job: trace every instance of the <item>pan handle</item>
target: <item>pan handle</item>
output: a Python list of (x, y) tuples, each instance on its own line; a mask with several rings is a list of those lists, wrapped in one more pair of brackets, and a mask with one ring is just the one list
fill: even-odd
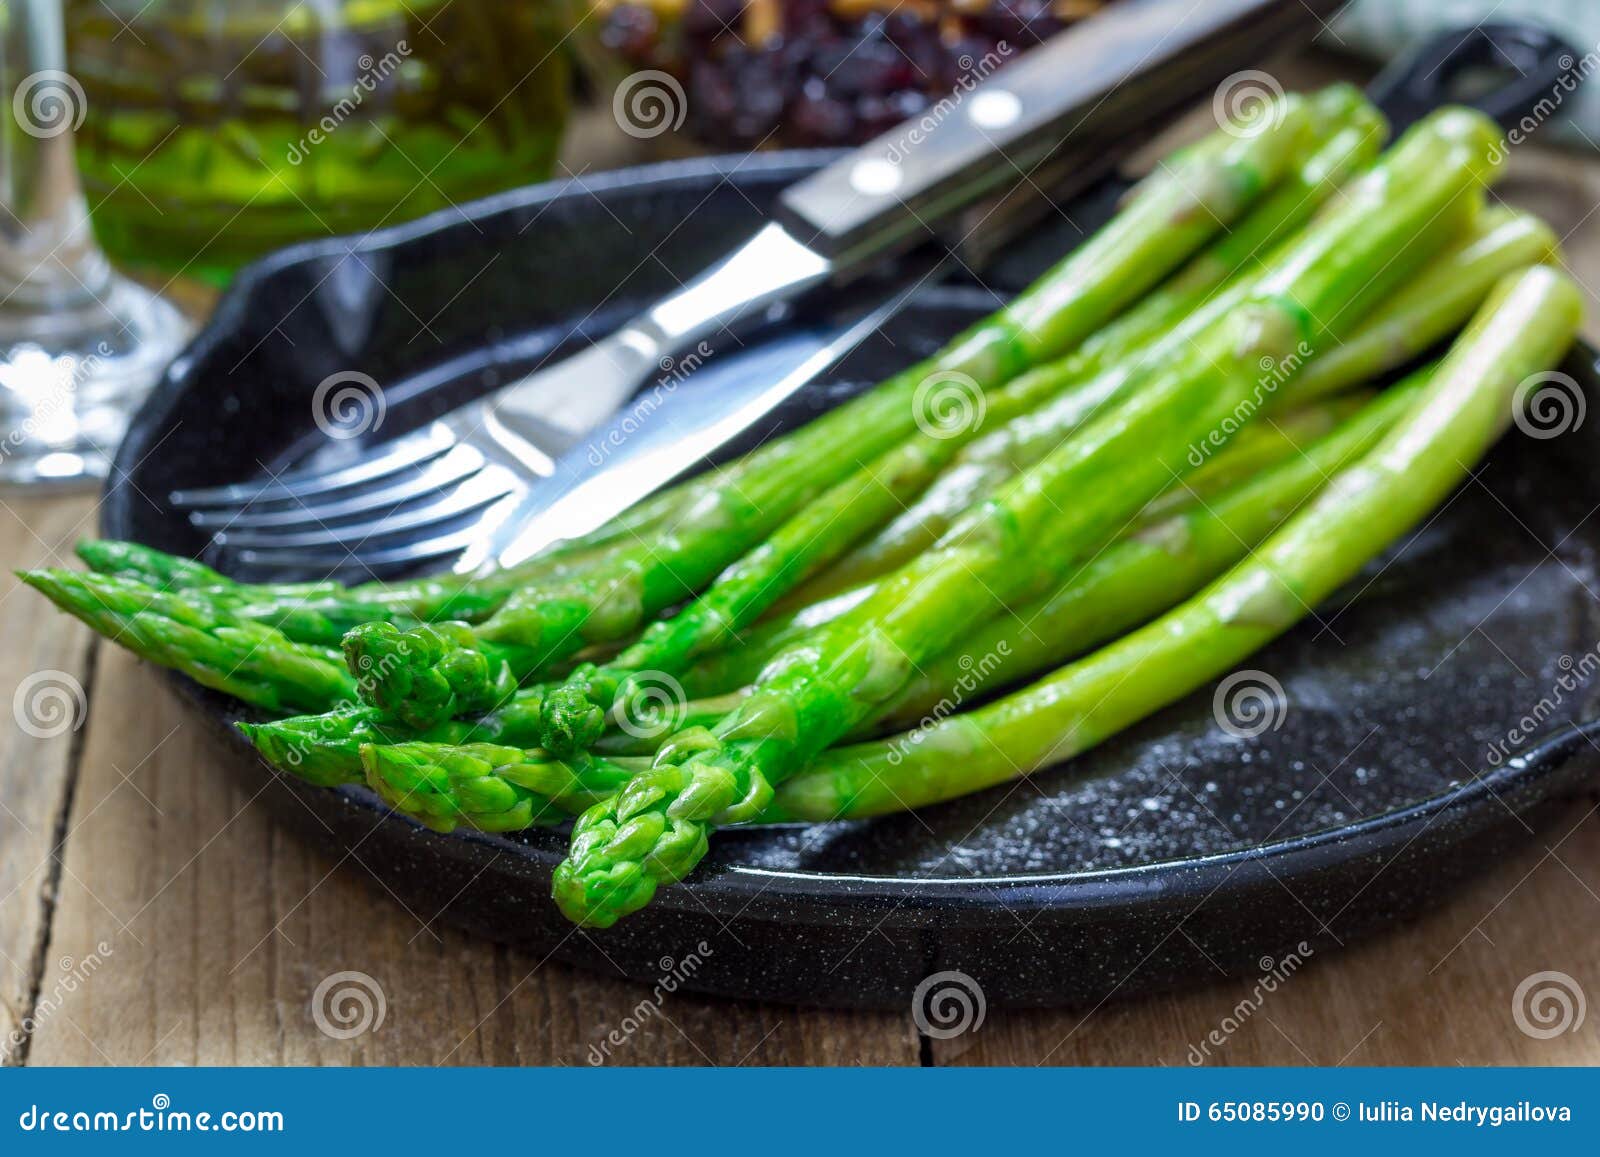
[[(1555, 114), (1581, 81), (1577, 50), (1566, 40), (1540, 26), (1518, 22), (1503, 22), (1447, 31), (1426, 40), (1388, 65), (1370, 84), (1368, 94), (1389, 118), (1396, 134), (1441, 105), (1455, 103), (1468, 104), (1493, 117), (1504, 129), (1528, 132)], [(1492, 88), (1475, 93), (1459, 91), (1466, 83), (1492, 78)]]

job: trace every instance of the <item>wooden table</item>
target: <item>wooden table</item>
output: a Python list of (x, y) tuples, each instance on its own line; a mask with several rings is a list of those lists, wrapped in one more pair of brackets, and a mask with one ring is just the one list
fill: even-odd
[[(8, 694), (37, 672), (85, 692), (77, 729), (41, 739), (12, 728), (0, 735), (0, 1033), (26, 1028), (21, 1045), (0, 1047), (8, 1064), (579, 1064), (650, 995), (642, 987), (473, 940), (396, 901), (355, 855), (335, 864), (288, 835), (216, 765), (225, 755), (144, 666), (55, 613), (8, 577), (0, 595), (0, 690)], [(1538, 971), (1564, 972), (1600, 1001), (1600, 804), (1587, 803), (1428, 918), (1337, 954), (1320, 955), (1256, 1006), (1253, 981), (1213, 983), (1185, 994), (1070, 1011), (990, 1012), (982, 1029), (945, 1041), (922, 1036), (905, 1013), (846, 1014), (673, 995), (611, 1054), (610, 1064), (1183, 1064), (1213, 1029), (1227, 1035), (1210, 1060), (1222, 1064), (1600, 1064), (1600, 1008), (1577, 1031), (1539, 1040), (1519, 1030), (1511, 1009), (1518, 983)], [(1600, 278), (1600, 163), (1524, 149), (1501, 191), (1507, 200), (1536, 209), (1563, 232), (1571, 264), (1596, 301)], [(94, 533), (95, 502), (0, 495), (0, 553), (8, 567), (70, 565), (73, 540)], [(340, 972), (366, 973), (383, 992), (382, 1024), (346, 1040), (320, 1030), (311, 1011), (317, 986)], [(1600, 304), (1594, 306), (1588, 336), (1600, 338)]]

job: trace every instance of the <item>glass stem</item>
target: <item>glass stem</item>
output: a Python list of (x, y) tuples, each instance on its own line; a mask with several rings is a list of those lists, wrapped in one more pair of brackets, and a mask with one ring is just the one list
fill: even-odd
[(0, 18), (0, 94), (10, 106), (0, 118), (0, 332), (23, 324), (23, 316), (51, 310), (91, 311), (112, 280), (109, 266), (93, 240), (75, 170), (72, 130), (85, 114), (82, 91), (66, 70), (65, 40), (59, 0), (10, 0)]

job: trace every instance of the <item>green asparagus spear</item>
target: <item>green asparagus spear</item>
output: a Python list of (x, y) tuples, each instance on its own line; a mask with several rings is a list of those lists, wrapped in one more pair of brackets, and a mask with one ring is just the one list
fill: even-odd
[(394, 745), (363, 744), (359, 752), (369, 785), (392, 807), (439, 831), (450, 832), (460, 825), (487, 832), (511, 831), (558, 822), (615, 792), (641, 764), (630, 760), (608, 761), (582, 755), (563, 761), (519, 748), (483, 743), (449, 746), (418, 741)]
[[(888, 721), (924, 720), (920, 732), (831, 751), (782, 786), (760, 821), (862, 817), (948, 799), (1075, 754), (1168, 700), (1140, 694), (1155, 683), (1169, 699), (1216, 673), (1218, 666), (1195, 670), (1198, 631), (1178, 623), (1242, 604), (1238, 592), (1259, 591), (1265, 573), (1304, 593), (1275, 626), (1284, 629), (1443, 495), (1493, 439), (1505, 418), (1472, 423), (1464, 405), (1480, 406), (1487, 390), (1507, 413), (1510, 391), (1523, 375), (1557, 359), (1577, 325), (1577, 298), (1569, 282), (1545, 269), (1508, 283), (1446, 364), (1458, 376), (1453, 403), (1429, 366), (1386, 393), (1299, 456), (1222, 493), (1213, 507), (1202, 506), (1118, 544), (1093, 561), (1044, 604), (979, 631), (935, 663), (889, 707)], [(585, 758), (577, 769), (544, 753), (489, 745), (407, 744), (361, 748), (368, 769), (391, 763), (374, 784), (397, 808), (447, 830), (458, 824), (494, 831), (548, 821), (579, 800), (611, 792), (638, 762)], [(959, 656), (1003, 652), (1006, 679), (1015, 679), (1124, 629), (1234, 562), (1332, 476), (1334, 494), (1293, 519), (1298, 545), (1285, 549), (1282, 535), (1199, 598), (1135, 635), (991, 707), (961, 716), (938, 710), (963, 668)], [(1304, 559), (1304, 544), (1348, 531), (1362, 543), (1359, 553), (1341, 558), (1342, 576), (1307, 571), (1303, 580), (1276, 559)], [(1388, 462), (1384, 488), (1409, 488), (1416, 461), (1445, 468), (1398, 513), (1386, 495), (1364, 490), (1383, 465), (1375, 453), (1347, 472), (1379, 440), (1404, 452)], [(1129, 670), (1130, 661), (1187, 673), (1178, 690)], [(1364, 522), (1369, 509), (1382, 510), (1389, 519), (1376, 536)], [(1435, 407), (1448, 407), (1455, 426), (1444, 430), (1435, 420)], [(1419, 430), (1432, 441), (1409, 445), (1406, 433)], [(1366, 505), (1354, 510), (1343, 505), (1352, 492)], [(573, 793), (559, 799), (550, 784), (567, 785)], [(1085, 727), (1082, 714), (1111, 722)], [(1234, 621), (1262, 630), (1246, 613)], [(1231, 662), (1255, 642), (1229, 653)], [(1107, 708), (1106, 691), (1120, 697)]]
[[(1046, 660), (1059, 662), (1100, 636), (1083, 634), (1086, 626), (1135, 622), (1161, 608), (1160, 598), (1177, 599), (1231, 560), (1229, 552), (1257, 539), (1266, 531), (1260, 520), (1295, 506), (1309, 485), (1337, 467), (1351, 438), (1374, 436), (1409, 385), (1396, 388), (1327, 437), (1311, 442), (1311, 436), (1347, 408), (1327, 403), (1304, 408), (1316, 417), (1285, 416), (1286, 427), (1298, 433), (1304, 452), (1230, 488), (1200, 489), (1207, 505), (1169, 517), (1165, 526), (1140, 530), (1138, 548), (1125, 543), (1111, 549), (1055, 594), (967, 637), (924, 669), (911, 688), (890, 706), (897, 716), (928, 710), (970, 674), (960, 666), (960, 655), (983, 655), (998, 648), (1000, 631), (1028, 623), (1007, 638), (1007, 678), (1021, 678)], [(421, 741), (444, 746), (479, 743), (530, 748), (540, 745), (540, 689), (527, 687), (486, 716), (444, 722), (422, 732), (385, 718), (367, 706), (337, 708), (325, 714), (237, 724), (266, 760), (282, 770), (321, 787), (356, 782), (362, 778), (361, 747)], [(774, 642), (744, 667), (745, 675), (723, 677), (707, 690), (703, 677), (694, 693), (702, 697), (671, 711), (635, 715), (632, 728), (611, 731), (594, 746), (596, 755), (627, 756), (652, 753), (673, 723), (684, 727), (713, 725), (742, 701), (742, 689), (781, 646)], [(1048, 653), (1036, 659), (1032, 648), (1053, 641)], [(1091, 608), (1081, 622), (1074, 613), (1077, 605)], [(1119, 606), (1119, 591), (1127, 591), (1129, 606)], [(743, 654), (743, 648), (713, 658), (726, 664), (726, 654)], [(1216, 460), (1226, 466), (1232, 446)], [(684, 686), (697, 687), (688, 674)]]
[[(1121, 542), (1085, 566), (1052, 597), (978, 630), (927, 667), (875, 722), (896, 730), (920, 725), (936, 731), (978, 689), (987, 676), (1013, 683), (1057, 664), (1190, 595), (1243, 556), (1347, 464), (1370, 450), (1415, 404), (1433, 370), (1429, 368), (1395, 386), (1305, 452), (1220, 494), (1213, 506), (1198, 506)], [(369, 773), (391, 752), (399, 768), (373, 784), (393, 806), (429, 825), (499, 831), (552, 820), (581, 801), (598, 802), (643, 766), (625, 744), (601, 758), (586, 756), (576, 766), (538, 750), (522, 751), (505, 745), (407, 744), (360, 748)], [(893, 808), (891, 788), (914, 773), (890, 772), (892, 783), (875, 789), (870, 778), (907, 761), (938, 759), (937, 746), (927, 754), (901, 736), (888, 742), (864, 743), (848, 749), (857, 763), (874, 769), (850, 787), (851, 773), (828, 752), (821, 760), (842, 767), (831, 779), (827, 799), (850, 816), (874, 798), (880, 811)], [(780, 787), (777, 800), (759, 822), (839, 818), (809, 800), (818, 790), (807, 786), (807, 771)], [(553, 781), (582, 787), (557, 801), (541, 786)], [(733, 695), (705, 713), (714, 719), (740, 700)], [(514, 769), (506, 782), (498, 782), (501, 766)]]
[[(544, 697), (543, 746), (560, 754), (591, 745), (607, 727), (607, 712), (630, 712), (635, 682), (677, 672), (697, 655), (725, 645), (791, 587), (901, 509), (978, 429), (974, 421), (953, 429), (927, 429), (829, 490), (727, 570), (695, 601), (677, 616), (651, 625), (639, 640), (605, 665), (585, 664)], [(1376, 155), (1385, 133), (1382, 117), (1355, 88), (1337, 85), (1308, 102), (1308, 114), (1324, 144), (1310, 152), (1309, 161), (1251, 212), (1237, 230), (1184, 269), (1169, 287), (1145, 299), (1124, 318), (1095, 333), (1078, 353), (1056, 367), (1024, 373), (987, 399), (987, 419), (1002, 423), (1038, 404), (1081, 371), (1134, 348), (1139, 340), (1162, 331), (1175, 314), (1251, 259), (1258, 249), (1301, 222), (1351, 169)]]
[[(1429, 366), (1371, 400), (1326, 435), (1290, 452), (1268, 468), (1209, 491), (1204, 499), (1190, 492), (1187, 508), (1163, 501), (1167, 513), (1154, 520), (1144, 511), (1141, 528), (1079, 566), (1052, 595), (1014, 611), (1007, 611), (971, 633), (918, 671), (899, 694), (858, 729), (857, 736), (914, 727), (922, 720), (947, 714), (953, 687), (968, 695), (1027, 679), (1128, 630), (1187, 597), (1237, 561), (1292, 514), (1348, 462), (1369, 450), (1414, 404), (1433, 371)], [(1186, 493), (1180, 483), (1172, 498)]]
[(179, 670), (202, 684), (268, 710), (324, 711), (357, 697), (356, 681), (345, 672), (336, 651), (292, 642), (268, 626), (237, 620), (205, 602), (197, 602), (128, 579), (60, 570), (19, 571), (19, 578), (106, 637), (154, 663)]
[(1370, 391), (1357, 391), (1337, 398), (1303, 405), (1280, 413), (1263, 415), (1261, 421), (1244, 427), (1214, 456), (1207, 458), (1197, 454), (1198, 464), (1145, 507), (1137, 521), (1147, 526), (1197, 502), (1203, 503), (1281, 462), (1301, 454), (1307, 446), (1321, 438), (1373, 401)]
[(1506, 277), (1458, 341), (1408, 413), (1378, 446), (1337, 476), (1314, 502), (1224, 577), (1171, 613), (1034, 685), (971, 714), (959, 715), (900, 739), (832, 750), (779, 787), (776, 801), (761, 818), (820, 820), (874, 815), (938, 802), (1000, 783), (1082, 752), (1219, 675), (1289, 628), (1434, 508), (1461, 480), (1508, 426), (1515, 389), (1529, 375), (1555, 365), (1578, 331), (1583, 298), (1568, 278), (1547, 266)]
[(548, 560), (471, 581), (465, 576), (443, 576), (390, 585), (370, 584), (349, 588), (333, 582), (242, 584), (204, 565), (136, 543), (105, 540), (79, 542), (77, 552), (94, 571), (135, 580), (196, 599), (203, 599), (237, 618), (270, 625), (297, 642), (337, 646), (345, 632), (364, 623), (382, 621), (408, 629), (429, 618), (481, 618), (492, 612), (514, 586), (557, 568), (557, 562)]
[[(1370, 448), (1414, 399), (1428, 371), (1423, 370), (1353, 411), (1348, 400), (1315, 408), (1316, 421), (1297, 418), (1299, 441), (1280, 436), (1271, 440), (1279, 454), (1271, 463), (1252, 449), (1257, 471), (1245, 476), (1228, 471), (1189, 491), (1181, 483), (1159, 501), (1167, 510), (1157, 518), (1142, 512), (1132, 532), (1072, 571), (1050, 595), (1000, 615), (962, 637), (943, 654), (922, 665), (903, 691), (862, 723), (849, 738), (861, 738), (910, 726), (928, 715), (943, 716), (978, 694), (988, 694), (1062, 662), (1184, 599), (1235, 561), (1317, 490), (1349, 458)], [(742, 690), (689, 701), (681, 708), (682, 726), (712, 726), (749, 693)], [(593, 745), (597, 755), (643, 755), (655, 751), (660, 737), (647, 728), (609, 733)], [(722, 685), (739, 688), (758, 679), (762, 659), (744, 659), (743, 678)], [(782, 646), (765, 648), (765, 662)], [(1187, 495), (1186, 506), (1168, 500)]]
[(362, 746), (422, 742), (446, 745), (485, 743), (531, 747), (538, 743), (540, 701), (537, 692), (523, 691), (489, 714), (446, 722), (420, 730), (386, 718), (381, 711), (363, 704), (342, 707), (328, 712), (236, 725), (268, 762), (283, 771), (318, 786), (333, 786), (361, 781), (363, 773), (359, 752)]
[(608, 713), (635, 714), (637, 681), (678, 670), (696, 655), (726, 643), (790, 587), (906, 503), (954, 452), (955, 439), (934, 434), (912, 439), (830, 489), (776, 531), (772, 537), (725, 570), (706, 592), (675, 616), (653, 623), (638, 640), (604, 665), (585, 664), (543, 696), (542, 745), (561, 756), (588, 747), (606, 729)]
[[(1408, 363), (1463, 324), (1503, 274), (1553, 256), (1556, 240), (1546, 224), (1530, 216), (1497, 205), (1426, 265), (1357, 329), (1286, 383), (1266, 405), (1271, 410), (1338, 392)], [(786, 611), (852, 589), (906, 562), (932, 544), (961, 511), (1043, 457), (1115, 392), (1116, 381), (1102, 376), (1062, 393), (1058, 401), (969, 443), (923, 496), (884, 530), (777, 605)], [(1233, 306), (1233, 291), (1224, 290), (1184, 324), (1192, 329)]]
[(517, 689), (516, 671), (532, 667), (523, 647), (477, 641), (466, 623), (453, 622), (431, 623), (404, 630), (389, 622), (369, 622), (345, 633), (341, 645), (350, 674), (359, 680), (361, 698), (391, 719), (420, 731), (458, 716), (486, 712), (509, 699)]
[[(1336, 467), (1331, 484), (1250, 556), (1193, 599), (1134, 633), (1002, 700), (972, 712), (937, 718), (916, 732), (828, 751), (781, 785), (758, 822), (823, 821), (879, 815), (955, 798), (1072, 757), (1203, 684), (1292, 626), (1431, 509), (1459, 482), (1506, 427), (1513, 391), (1526, 376), (1558, 361), (1580, 323), (1581, 297), (1565, 276), (1543, 267), (1508, 278), (1437, 371), (1423, 371), (1379, 399), (1313, 450), (1317, 468), (1301, 467), (1290, 487), (1320, 484), (1319, 468)], [(579, 771), (540, 752), (488, 745), (363, 747), (379, 788), (398, 808), (446, 830), (459, 824), (493, 832), (548, 820), (563, 806), (616, 789), (638, 762), (586, 758)], [(1253, 480), (1216, 522), (1224, 534), (1231, 519), (1275, 521), (1256, 500), (1280, 501), (1288, 492)], [(1158, 568), (1118, 572), (1160, 583)], [(1096, 602), (1080, 595), (1076, 613), (1087, 618)]]
[(1354, 86), (1335, 83), (1306, 100), (1313, 139), (1304, 156), (1282, 181), (1235, 225), (1117, 319), (1088, 337), (1074, 354), (1030, 373), (1051, 374), (1064, 381), (1086, 378), (1140, 352), (1149, 341), (1164, 334), (1237, 275), (1258, 265), (1285, 239), (1297, 231), (1338, 188), (1377, 157), (1389, 134), (1384, 115)]
[(83, 540), (74, 548), (79, 557), (96, 572), (132, 579), (163, 590), (187, 591), (214, 588), (232, 589), (240, 585), (221, 573), (197, 561), (173, 555), (139, 543), (111, 540)]
[(1287, 367), (1311, 357), (1331, 332), (1347, 332), (1371, 304), (1449, 237), (1433, 223), (1473, 196), (1492, 167), (1493, 126), (1479, 114), (1453, 108), (1425, 119), (1257, 282), (1244, 304), (1197, 340), (1194, 356), (1164, 373), (954, 525), (939, 546), (887, 579), (865, 602), (775, 660), (756, 693), (712, 731), (680, 732), (663, 747), (653, 767), (577, 820), (568, 859), (556, 871), (554, 892), (561, 909), (577, 923), (603, 927), (646, 904), (660, 883), (681, 879), (704, 855), (711, 823), (750, 820), (772, 800), (772, 786), (903, 689), (915, 665), (943, 651), (971, 624), (1045, 585), (1051, 576), (1106, 538), (1179, 473), (1186, 448), (1260, 401), (1262, 366)]
[(1486, 210), (1478, 227), (1452, 245), (1393, 295), (1389, 302), (1285, 386), (1272, 406), (1288, 406), (1333, 394), (1419, 356), (1460, 328), (1476, 311), (1502, 277), (1527, 265), (1553, 261), (1558, 255), (1558, 241), (1548, 225), (1531, 215), (1498, 205)]
[(1004, 309), (968, 330), (939, 353), (807, 425), (785, 442), (785, 452), (759, 469), (749, 468), (737, 486), (712, 490), (671, 530), (634, 546), (620, 546), (592, 571), (532, 585), (514, 595), (477, 630), (479, 639), (525, 646), (536, 659), (519, 677), (591, 643), (626, 638), (662, 609), (700, 591), (730, 562), (742, 556), (823, 490), (859, 465), (901, 442), (916, 425), (914, 397), (933, 374), (962, 374), (981, 390), (999, 386), (1022, 370), (1068, 352), (1251, 206), (1276, 180), (1304, 142), (1309, 123), (1304, 103), (1291, 96), (1261, 132), (1242, 136), (1221, 131), (1148, 180), (1119, 215)]

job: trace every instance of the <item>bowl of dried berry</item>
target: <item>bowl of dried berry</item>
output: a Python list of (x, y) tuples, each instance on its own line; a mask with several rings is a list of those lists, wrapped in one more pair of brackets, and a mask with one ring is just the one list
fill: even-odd
[(602, 88), (625, 97), (645, 94), (627, 88), (649, 72), (653, 97), (666, 93), (665, 108), (655, 105), (651, 125), (717, 149), (790, 146), (842, 146), (863, 142), (910, 118), (924, 114), (952, 92), (976, 84), (1002, 64), (1034, 48), (1056, 32), (1104, 7), (1111, 0), (592, 0), (598, 33), (589, 43), (590, 74)]

